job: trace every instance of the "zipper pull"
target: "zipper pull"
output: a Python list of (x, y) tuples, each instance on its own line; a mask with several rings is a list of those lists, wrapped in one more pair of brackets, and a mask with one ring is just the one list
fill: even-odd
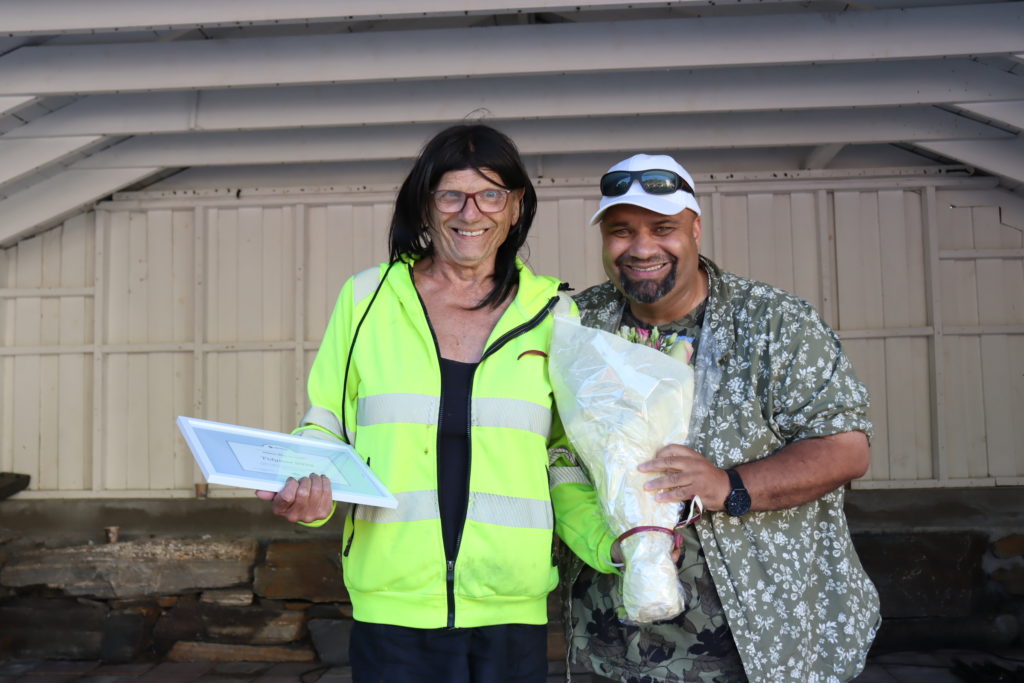
[(351, 522), (350, 520), (351, 530), (347, 542), (342, 553), (343, 557), (348, 557), (354, 539), (355, 527), (355, 513), (357, 504), (353, 503), (350, 503)]
[(447, 570), (446, 579), (450, 582), (454, 580), (454, 560), (447, 560)]

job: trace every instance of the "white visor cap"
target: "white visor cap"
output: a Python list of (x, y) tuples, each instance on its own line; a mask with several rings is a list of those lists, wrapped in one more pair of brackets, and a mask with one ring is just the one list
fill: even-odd
[[(628, 204), (638, 206), (665, 215), (675, 215), (686, 209), (690, 209), (700, 216), (701, 211), (695, 196), (681, 189), (669, 195), (659, 195), (647, 193), (641, 186), (639, 180), (634, 180), (625, 194), (616, 196), (602, 196), (598, 210), (591, 219), (591, 224), (596, 224), (605, 210), (615, 205)], [(671, 157), (666, 155), (637, 154), (612, 166), (606, 173), (621, 171), (667, 170), (675, 172), (693, 189), (694, 185), (691, 175)]]

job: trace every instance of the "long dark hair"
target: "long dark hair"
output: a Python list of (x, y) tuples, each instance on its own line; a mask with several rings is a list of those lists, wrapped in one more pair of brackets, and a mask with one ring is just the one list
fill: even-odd
[(525, 242), (537, 209), (536, 193), (514, 143), (500, 131), (483, 124), (459, 124), (443, 130), (426, 144), (398, 192), (389, 233), (389, 250), (391, 262), (407, 255), (419, 257), (431, 255), (434, 249), (429, 236), (431, 191), (435, 189), (442, 176), (447, 172), (472, 169), (481, 173), (485, 168), (497, 174), (500, 186), (509, 190), (524, 190), (518, 220), (510, 228), (507, 240), (497, 249), (493, 290), (474, 308), (495, 307), (508, 297), (519, 281), (515, 263), (516, 255)]

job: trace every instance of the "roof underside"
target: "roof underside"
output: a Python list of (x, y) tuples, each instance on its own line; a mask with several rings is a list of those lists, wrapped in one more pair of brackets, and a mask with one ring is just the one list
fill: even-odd
[(344, 179), (393, 181), (440, 126), (467, 118), (488, 121), (513, 136), (536, 176), (583, 172), (595, 176), (619, 156), (641, 150), (673, 153), (694, 172), (956, 165), (997, 177), (1002, 186), (1021, 193), (1024, 183), (1024, 1), (983, 3), (960, 0), (787, 1), (751, 0), (603, 1), (569, 5), (552, 0), (519, 3), (455, 0), (290, 0), (133, 0), (8, 0), (0, 5), (0, 244), (6, 247), (121, 189), (244, 186), (284, 178), (321, 185)]

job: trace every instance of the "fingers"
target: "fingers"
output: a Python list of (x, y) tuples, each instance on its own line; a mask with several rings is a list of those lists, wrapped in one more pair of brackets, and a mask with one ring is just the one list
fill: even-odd
[(717, 499), (717, 491), (722, 471), (697, 452), (687, 447), (677, 444), (671, 444), (660, 449), (654, 458), (638, 466), (639, 471), (659, 475), (653, 477), (644, 484), (644, 490), (653, 492), (658, 502), (683, 502), (699, 495), (703, 498)]
[[(640, 466), (640, 470), (660, 474), (643, 484), (646, 491), (674, 492), (669, 498), (658, 494), (658, 500), (685, 500), (692, 496), (694, 487), (703, 481), (709, 471), (713, 466), (702, 458), (674, 457), (670, 458), (657, 458)], [(681, 499), (679, 495), (686, 495)]]
[(639, 470), (645, 472), (664, 472), (685, 469), (698, 463), (705, 463), (709, 462), (701, 455), (688, 447), (677, 444), (670, 444), (658, 450), (654, 458), (638, 466)]
[(332, 504), (330, 480), (325, 475), (318, 475), (311, 473), (309, 477), (310, 484), (309, 493), (309, 497), (307, 503), (307, 513), (312, 517), (309, 519), (302, 519), (305, 523), (325, 518), (330, 512)]
[(656, 500), (660, 502), (682, 502), (692, 499), (695, 495), (699, 495), (697, 492), (697, 488), (691, 485), (685, 486), (669, 487), (659, 490), (654, 495)]
[(322, 485), (322, 494), (317, 519), (323, 519), (330, 515), (333, 508), (333, 500), (331, 483), (328, 477), (321, 475)]
[(660, 474), (644, 483), (644, 490), (655, 492), (657, 501), (665, 502), (686, 500), (694, 495), (692, 489), (699, 474), (707, 462), (703, 458), (688, 456), (659, 457), (638, 466), (639, 471)]
[(693, 478), (691, 474), (680, 472), (674, 472), (656, 477), (647, 481), (644, 485), (644, 489), (648, 491), (657, 491), (692, 486), (693, 482)]
[(296, 493), (299, 487), (299, 483), (294, 478), (290, 477), (286, 480), (284, 487), (274, 496), (272, 504), (272, 509), (275, 514), (286, 517), (292, 522), (296, 521), (288, 516), (292, 504), (295, 499)]
[[(325, 476), (313, 473), (298, 480), (291, 477), (287, 479), (282, 490), (272, 495), (272, 512), (292, 522), (303, 522), (308, 523), (324, 519), (330, 514), (332, 504), (330, 480)], [(266, 501), (265, 492), (257, 491), (257, 496)]]

